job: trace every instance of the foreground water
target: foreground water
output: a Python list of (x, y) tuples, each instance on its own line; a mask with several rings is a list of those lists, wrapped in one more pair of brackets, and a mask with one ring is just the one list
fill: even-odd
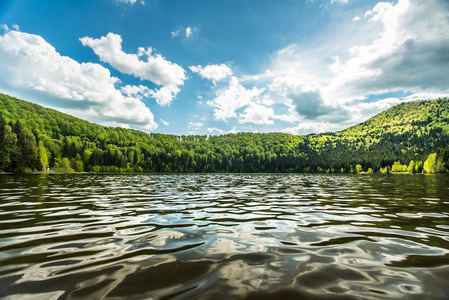
[(268, 175), (264, 174), (172, 175), (48, 175), (0, 176), (0, 298), (15, 299), (301, 299), (449, 299), (449, 176), (397, 175)]

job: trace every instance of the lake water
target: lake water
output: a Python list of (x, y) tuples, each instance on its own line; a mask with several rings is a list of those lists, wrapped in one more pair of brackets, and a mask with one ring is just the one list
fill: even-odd
[(74, 175), (45, 174), (22, 176), (0, 175), (0, 298), (9, 299), (449, 299), (449, 176), (399, 175), (235, 174), (157, 175)]

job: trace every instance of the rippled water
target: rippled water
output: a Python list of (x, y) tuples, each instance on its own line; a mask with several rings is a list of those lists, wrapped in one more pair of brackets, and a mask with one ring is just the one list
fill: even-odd
[(135, 175), (48, 175), (0, 176), (0, 297), (10, 299), (303, 299), (449, 299), (449, 176), (397, 175), (269, 175), (265, 174)]

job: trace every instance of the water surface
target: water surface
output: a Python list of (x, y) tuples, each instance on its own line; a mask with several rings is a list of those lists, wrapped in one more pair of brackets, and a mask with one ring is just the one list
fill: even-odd
[(250, 174), (142, 175), (70, 175), (45, 174), (25, 176), (0, 175), (0, 298), (11, 299), (449, 299), (449, 177), (416, 175), (357, 175)]

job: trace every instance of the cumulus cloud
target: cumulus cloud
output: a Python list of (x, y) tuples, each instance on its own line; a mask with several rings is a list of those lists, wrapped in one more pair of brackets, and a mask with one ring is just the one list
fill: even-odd
[(351, 57), (345, 61), (337, 61), (332, 68), (337, 71), (335, 77), (325, 91), (342, 103), (358, 99), (364, 99), (368, 95), (396, 91), (429, 92), (444, 92), (448, 90), (449, 66), (449, 3), (445, 0), (430, 0), (426, 1), (410, 0), (399, 0), (396, 5), (385, 2), (379, 3), (364, 15), (372, 22), (379, 22), (384, 27), (381, 36), (369, 44), (350, 48)]
[(237, 127), (233, 127), (231, 130), (227, 131), (220, 129), (216, 127), (211, 127), (213, 128), (207, 128), (207, 130), (209, 133), (213, 133), (215, 132), (219, 134), (232, 134), (240, 132), (235, 128)]
[(56, 107), (62, 107), (76, 115), (95, 122), (115, 124), (125, 127), (133, 125), (149, 130), (157, 128), (152, 112), (137, 98), (122, 93), (113, 86), (120, 80), (111, 76), (109, 70), (98, 64), (88, 63), (80, 63), (68, 57), (60, 55), (55, 49), (40, 36), (16, 31), (9, 31), (0, 37), (0, 80), (7, 86), (25, 91), (38, 91), (46, 97), (57, 99), (52, 105)]
[(388, 109), (393, 106), (405, 101), (411, 101), (421, 99), (435, 99), (431, 94), (427, 95), (420, 94), (407, 97), (403, 99), (395, 98), (388, 98), (372, 102), (361, 102), (354, 104), (341, 106), (330, 114), (319, 120), (314, 120), (300, 119), (297, 126), (289, 127), (283, 130), (283, 132), (294, 134), (318, 133), (339, 131), (345, 129), (354, 124), (362, 122)]
[(193, 128), (198, 129), (202, 127), (203, 125), (203, 123), (199, 122), (190, 122), (188, 126), (188, 128)]
[(203, 78), (208, 79), (213, 81), (213, 82), (215, 86), (216, 82), (224, 79), (233, 74), (231, 69), (228, 65), (224, 64), (219, 64), (221, 65), (209, 65), (205, 67), (200, 66), (202, 65), (195, 66), (191, 66), (189, 67), (192, 72), (197, 73)]
[(142, 97), (146, 97), (150, 96), (153, 91), (148, 88), (148, 87), (141, 85), (137, 86), (131, 85), (126, 85), (122, 87), (121, 86), (121, 91), (124, 95), (129, 96), (137, 97), (141, 98)]
[[(153, 50), (151, 47), (146, 49), (139, 48), (137, 54), (129, 54), (122, 51), (122, 39), (120, 35), (109, 32), (106, 36), (96, 39), (89, 37), (79, 38), (82, 44), (91, 48), (100, 58), (100, 60), (109, 64), (114, 68), (123, 73), (133, 75), (143, 80), (147, 80), (163, 87), (152, 94), (158, 103), (162, 105), (170, 104), (172, 100), (180, 90), (179, 86), (183, 85), (186, 79), (185, 70), (178, 65), (167, 60), (161, 54), (153, 54)], [(146, 57), (146, 61), (140, 59)]]
[(244, 112), (241, 116), (242, 118), (238, 121), (241, 123), (251, 123), (260, 125), (265, 124), (271, 125), (275, 123), (272, 119), (274, 116), (274, 111), (273, 109), (263, 105), (251, 102), (249, 105), (244, 111)]
[(322, 88), (317, 82), (310, 83), (306, 83), (301, 80), (301, 78), (289, 77), (276, 77), (270, 87), (270, 89), (278, 94), (283, 96), (294, 108), (298, 114), (306, 119), (312, 120), (316, 119), (320, 116), (328, 114), (336, 108), (327, 103), (323, 96)]
[(218, 93), (216, 98), (207, 102), (210, 106), (214, 107), (214, 115), (215, 119), (225, 121), (230, 118), (237, 118), (237, 110), (244, 107), (248, 105), (258, 96), (265, 90), (254, 87), (251, 89), (247, 89), (239, 83), (239, 81), (236, 77), (232, 76), (230, 81), (228, 87), (222, 90)]
[[(246, 81), (266, 85), (271, 98), (277, 103), (283, 103), (289, 107), (289, 114), (275, 115), (271, 119), (291, 120), (299, 125), (286, 128), (287, 132), (299, 134), (310, 132), (323, 132), (340, 130), (366, 119), (402, 101), (443, 97), (448, 94), (449, 62), (449, 2), (444, 0), (419, 1), (415, 0), (398, 0), (397, 4), (386, 2), (379, 2), (362, 17), (356, 17), (345, 25), (353, 27), (356, 21), (358, 29), (349, 36), (338, 34), (339, 40), (318, 38), (318, 42), (312, 42), (309, 50), (298, 45), (291, 45), (273, 53), (271, 69), (259, 75), (245, 77)], [(412, 96), (380, 100), (382, 95), (389, 93), (403, 94)], [(362, 102), (371, 99), (366, 103)]]
[(340, 125), (330, 122), (318, 121), (313, 121), (307, 120), (305, 121), (301, 121), (297, 126), (293, 127), (289, 127), (282, 130), (280, 131), (282, 132), (291, 134), (300, 135), (311, 133), (322, 133), (327, 132), (336, 131), (340, 129)]

